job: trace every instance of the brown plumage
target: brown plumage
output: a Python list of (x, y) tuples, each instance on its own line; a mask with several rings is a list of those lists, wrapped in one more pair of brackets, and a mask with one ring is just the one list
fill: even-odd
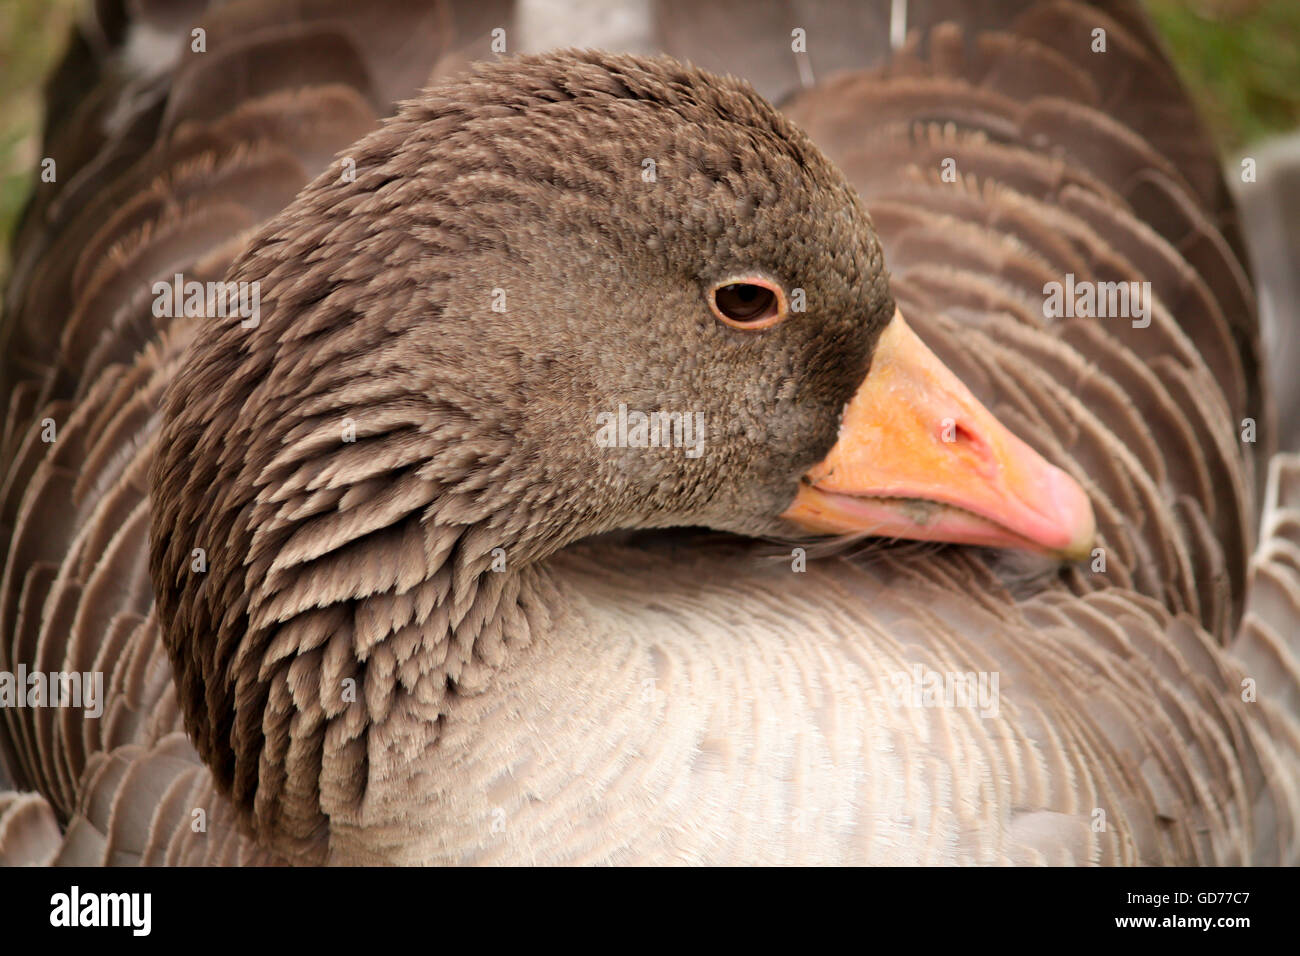
[[(190, 55), (188, 20), (168, 21), (182, 54), (168, 67), (135, 74), (124, 51), (89, 79), (65, 68), (53, 99), (86, 119), (51, 123), (61, 171), (27, 210), (7, 298), (0, 666), (105, 672), (105, 714), (5, 708), (0, 742), (19, 794), (0, 797), (0, 858), (101, 862), (1277, 862), (1296, 858), (1299, 792), (1300, 463), (1275, 458), (1261, 525), (1258, 503), (1273, 439), (1244, 252), (1213, 153), (1142, 18), (1126, 5), (910, 3), (907, 42), (886, 59), (889, 3), (809, 22), (808, 63), (789, 53), (798, 13), (775, 4), (744, 43), (710, 45), (675, 2), (659, 4), (657, 46), (757, 86), (660, 59), (577, 52), (486, 62), (496, 8), (391, 2), (379, 13), (325, 0), (302, 5), (232, 3), (204, 13), (209, 53)], [(929, 345), (1017, 433), (1084, 484), (1094, 504), (1105, 562), (1030, 569), (977, 549), (903, 546), (829, 555), (793, 574), (782, 513), (805, 470), (824, 456), (896, 302)], [(751, 271), (800, 279), (809, 311), (761, 336), (733, 332), (710, 317), (702, 292), (717, 280)], [(596, 448), (593, 414), (618, 406), (702, 411), (710, 450)], [(1043, 286), (1064, 276), (1153, 282), (1152, 322), (1043, 318)], [(261, 322), (154, 317), (152, 283), (173, 275), (261, 283)], [(898, 705), (891, 691), (912, 670), (998, 674), (997, 712)], [(98, 44), (128, 52), (138, 24), (104, 22)], [(1089, 47), (1098, 24), (1108, 31), (1104, 67)]]

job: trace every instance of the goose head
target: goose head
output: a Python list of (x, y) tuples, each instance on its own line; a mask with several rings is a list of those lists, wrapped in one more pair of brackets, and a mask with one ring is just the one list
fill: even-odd
[[(424, 94), (351, 149), (253, 237), (227, 278), (260, 284), (261, 320), (204, 319), (167, 392), (152, 472), (151, 562), (158, 614), (190, 731), (221, 784), (258, 820), (289, 813), (260, 800), (286, 777), (295, 710), (316, 743), (314, 807), (345, 800), (347, 767), (364, 767), (379, 745), (366, 730), (401, 709), (407, 727), (435, 723), (444, 688), (480, 684), (539, 615), (527, 598), (528, 572), (565, 543), (609, 530), (694, 525), (747, 535), (856, 533), (1022, 547), (1075, 558), (1092, 545), (1093, 514), (1080, 487), (1002, 427), (907, 326), (894, 305), (879, 241), (854, 190), (805, 135), (740, 80), (713, 76), (670, 60), (579, 52), (502, 60)], [(316, 690), (364, 670), (361, 701), (337, 702)], [(384, 679), (400, 691), (370, 687), (378, 647), (402, 645)], [(206, 569), (194, 572), (194, 550), (205, 550)]]

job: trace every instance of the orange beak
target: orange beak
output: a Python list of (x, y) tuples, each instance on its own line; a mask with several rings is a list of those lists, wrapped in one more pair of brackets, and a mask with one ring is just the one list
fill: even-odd
[(1025, 549), (1074, 560), (1088, 556), (1095, 538), (1095, 520), (1089, 499), (1076, 480), (1049, 463), (995, 419), (943, 363), (914, 334), (897, 311), (877, 344), (870, 371), (844, 412), (838, 441), (824, 460), (805, 475), (795, 499), (782, 516), (816, 533), (866, 533), (879, 536)]

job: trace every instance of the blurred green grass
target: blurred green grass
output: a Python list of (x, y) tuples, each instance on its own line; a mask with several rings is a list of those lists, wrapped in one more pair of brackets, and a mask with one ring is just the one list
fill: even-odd
[(1146, 4), (1181, 74), (1206, 116), (1224, 154), (1268, 136), (1300, 128), (1300, 2), (1292, 0), (1148, 0)]
[[(1300, 128), (1300, 0), (1148, 0), (1147, 4), (1179, 68), (1206, 115), (1225, 154), (1266, 136)], [(7, 273), (9, 235), (30, 191), (39, 158), (43, 80), (65, 48), (68, 32), (81, 5), (79, 0), (0, 0), (0, 285)]]
[(63, 53), (79, 4), (78, 0), (0, 0), (0, 283), (7, 273), (10, 233), (32, 187), (34, 172), (38, 167), (44, 78)]

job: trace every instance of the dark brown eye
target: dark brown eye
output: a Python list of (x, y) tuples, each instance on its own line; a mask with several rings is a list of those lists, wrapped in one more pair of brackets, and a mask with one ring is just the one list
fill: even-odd
[(739, 328), (752, 329), (769, 327), (785, 317), (784, 297), (777, 286), (765, 280), (757, 279), (748, 279), (724, 284), (714, 289), (710, 299), (710, 305), (716, 316), (728, 325)]

